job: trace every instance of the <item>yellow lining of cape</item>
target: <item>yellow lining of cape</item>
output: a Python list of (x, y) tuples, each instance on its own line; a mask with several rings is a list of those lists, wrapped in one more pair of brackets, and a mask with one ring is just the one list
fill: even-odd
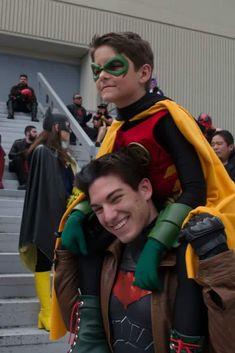
[[(168, 100), (164, 100), (157, 103), (129, 120), (131, 121), (139, 120), (153, 115), (162, 110), (168, 110), (178, 128), (184, 136), (194, 147), (199, 157), (207, 184), (207, 202), (206, 206), (198, 207), (190, 212), (183, 223), (186, 223), (193, 215), (206, 212), (216, 216), (220, 218), (224, 224), (227, 236), (228, 245), (230, 249), (235, 249), (235, 237), (234, 233), (235, 225), (235, 185), (228, 175), (223, 165), (217, 157), (201, 132), (195, 121), (188, 111), (173, 101)], [(114, 121), (108, 131), (96, 157), (100, 157), (105, 154), (112, 152), (115, 140), (116, 134), (124, 122), (122, 121)], [(186, 260), (188, 276), (194, 279), (197, 274), (197, 258), (189, 244), (186, 254)], [(75, 206), (86, 197), (82, 193), (71, 205), (64, 214), (60, 223), (59, 231), (62, 231), (65, 223), (69, 215)]]

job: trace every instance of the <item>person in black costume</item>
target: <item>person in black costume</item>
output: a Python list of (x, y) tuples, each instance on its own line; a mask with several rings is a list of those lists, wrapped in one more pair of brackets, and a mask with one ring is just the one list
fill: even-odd
[(233, 136), (229, 131), (225, 130), (220, 130), (216, 132), (215, 132), (213, 136), (212, 135), (211, 145), (215, 152), (216, 153), (223, 164), (229, 175), (234, 182), (235, 182), (235, 155), (234, 140)]
[(19, 244), (19, 250), (21, 258), (26, 267), (34, 273), (36, 290), (41, 306), (38, 318), (38, 328), (44, 328), (50, 331), (50, 273), (53, 259), (57, 228), (61, 217), (66, 208), (67, 201), (72, 192), (74, 176), (76, 169), (76, 163), (69, 154), (67, 148), (69, 142), (70, 130), (70, 125), (67, 117), (61, 114), (52, 114), (48, 108), (43, 124), (43, 130), (28, 151), (30, 162), (30, 168), (21, 224)]
[(213, 125), (211, 116), (209, 114), (205, 113), (201, 113), (198, 117), (197, 120), (198, 124), (204, 135), (210, 144), (211, 142), (212, 137), (216, 131), (216, 129)]
[(27, 152), (30, 147), (35, 140), (37, 136), (37, 131), (36, 127), (32, 125), (27, 125), (24, 130), (25, 138), (15, 140), (12, 146), (8, 155), (10, 161), (9, 164), (9, 171), (12, 172), (16, 173), (19, 183), (18, 190), (25, 190), (26, 186), (29, 168), (27, 157)]
[[(75, 118), (80, 125), (93, 142), (94, 141), (96, 137), (96, 130), (91, 127), (87, 126), (87, 124), (92, 117), (92, 113), (87, 113), (86, 109), (82, 106), (82, 97), (79, 93), (75, 93), (73, 96), (73, 104), (67, 105), (68, 109)], [(70, 138), (70, 144), (72, 145), (76, 145), (76, 138), (75, 134), (71, 131)]]
[(34, 91), (33, 88), (28, 86), (28, 76), (25, 74), (21, 74), (19, 78), (19, 83), (11, 88), (9, 95), (9, 98), (7, 102), (8, 115), (7, 118), (10, 119), (14, 119), (14, 112), (17, 111), (22, 112), (31, 113), (32, 121), (38, 122), (37, 115), (37, 99)]

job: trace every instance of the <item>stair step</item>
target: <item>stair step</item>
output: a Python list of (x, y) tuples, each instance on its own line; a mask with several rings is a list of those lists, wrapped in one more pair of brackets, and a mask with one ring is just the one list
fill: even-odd
[(19, 184), (17, 180), (13, 179), (7, 179), (3, 178), (4, 184), (4, 188), (9, 189), (17, 189), (17, 188)]
[(39, 303), (37, 298), (29, 298), (25, 299), (21, 298), (13, 298), (11, 299), (0, 299), (0, 325), (1, 329), (9, 327), (24, 326), (36, 326), (37, 322), (38, 313), (40, 308)]
[[(5, 129), (3, 130), (10, 128), (8, 129), (14, 129), (18, 132), (19, 132), (19, 128), (24, 127), (27, 125), (34, 125), (37, 127), (41, 127), (42, 123), (41, 125), (42, 121), (40, 119), (39, 122), (31, 121), (29, 117), (26, 117), (26, 119), (22, 119), (24, 118), (19, 116), (17, 119), (12, 120), (5, 118), (7, 117), (1, 119), (1, 126)], [(24, 132), (24, 130), (21, 131)], [(18, 131), (17, 129), (18, 127)]]
[(23, 298), (34, 297), (36, 296), (34, 284), (34, 275), (31, 273), (22, 273), (18, 274), (0, 274), (0, 297), (3, 298), (11, 298), (18, 297)]
[(8, 162), (9, 162), (8, 158), (5, 158), (5, 165), (3, 177), (4, 180), (17, 180), (17, 178), (16, 173), (12, 172), (9, 172), (8, 166)]
[(48, 332), (44, 330), (40, 330), (35, 327), (15, 327), (17, 328), (0, 329), (0, 349), (2, 353), (60, 353), (64, 353), (69, 350), (68, 340), (67, 336), (57, 341), (50, 341)]
[(5, 117), (6, 121), (13, 122), (18, 120), (19, 118), (20, 120), (21, 121), (31, 121), (31, 114), (29, 113), (19, 112), (15, 112), (14, 115), (14, 119), (7, 119), (7, 116), (8, 114), (6, 110), (3, 110), (1, 113), (1, 118), (2, 118), (1, 120), (3, 121)]
[(19, 237), (19, 233), (0, 233), (0, 242), (1, 246), (0, 249), (0, 253), (5, 252), (13, 252), (18, 250)]
[(29, 271), (24, 266), (21, 261), (20, 256), (18, 252), (4, 252), (6, 253), (0, 252), (0, 274), (9, 274), (24, 273), (28, 273)]
[(25, 190), (14, 190), (8, 189), (4, 188), (6, 189), (1, 189), (0, 192), (0, 197), (5, 197), (20, 198), (24, 198), (25, 192)]
[(23, 198), (19, 198), (15, 199), (12, 197), (1, 197), (0, 195), (0, 208), (9, 208), (13, 209), (22, 208), (24, 203), (24, 199)]
[(12, 206), (11, 206), (7, 204), (4, 208), (1, 205), (0, 208), (0, 215), (3, 216), (12, 215), (22, 217), (23, 205), (23, 203), (18, 203), (20, 204), (12, 204)]
[(0, 215), (0, 233), (15, 233), (20, 231), (21, 219), (21, 217), (19, 216), (4, 216)]

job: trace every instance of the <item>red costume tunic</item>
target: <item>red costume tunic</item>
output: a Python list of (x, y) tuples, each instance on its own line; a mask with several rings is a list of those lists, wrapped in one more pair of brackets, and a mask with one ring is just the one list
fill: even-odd
[(125, 131), (119, 130), (118, 129), (114, 146), (114, 151), (126, 146), (134, 142), (140, 144), (146, 148), (150, 154), (151, 159), (149, 165), (149, 177), (152, 183), (158, 201), (163, 202), (168, 198), (174, 196), (174, 194), (179, 195), (180, 191), (180, 184), (175, 166), (169, 153), (167, 153), (157, 141), (154, 136), (154, 131), (155, 127), (162, 117), (169, 113), (166, 111), (162, 111), (134, 126)]

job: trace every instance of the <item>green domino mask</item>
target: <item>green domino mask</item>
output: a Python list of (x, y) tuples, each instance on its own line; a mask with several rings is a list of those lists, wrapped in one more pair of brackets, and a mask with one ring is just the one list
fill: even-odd
[(97, 64), (93, 63), (91, 65), (93, 76), (94, 81), (98, 80), (100, 76), (100, 74), (103, 70), (108, 73), (115, 76), (119, 76), (127, 73), (128, 72), (129, 64), (126, 58), (122, 55), (118, 54), (104, 64), (104, 66), (101, 66)]

